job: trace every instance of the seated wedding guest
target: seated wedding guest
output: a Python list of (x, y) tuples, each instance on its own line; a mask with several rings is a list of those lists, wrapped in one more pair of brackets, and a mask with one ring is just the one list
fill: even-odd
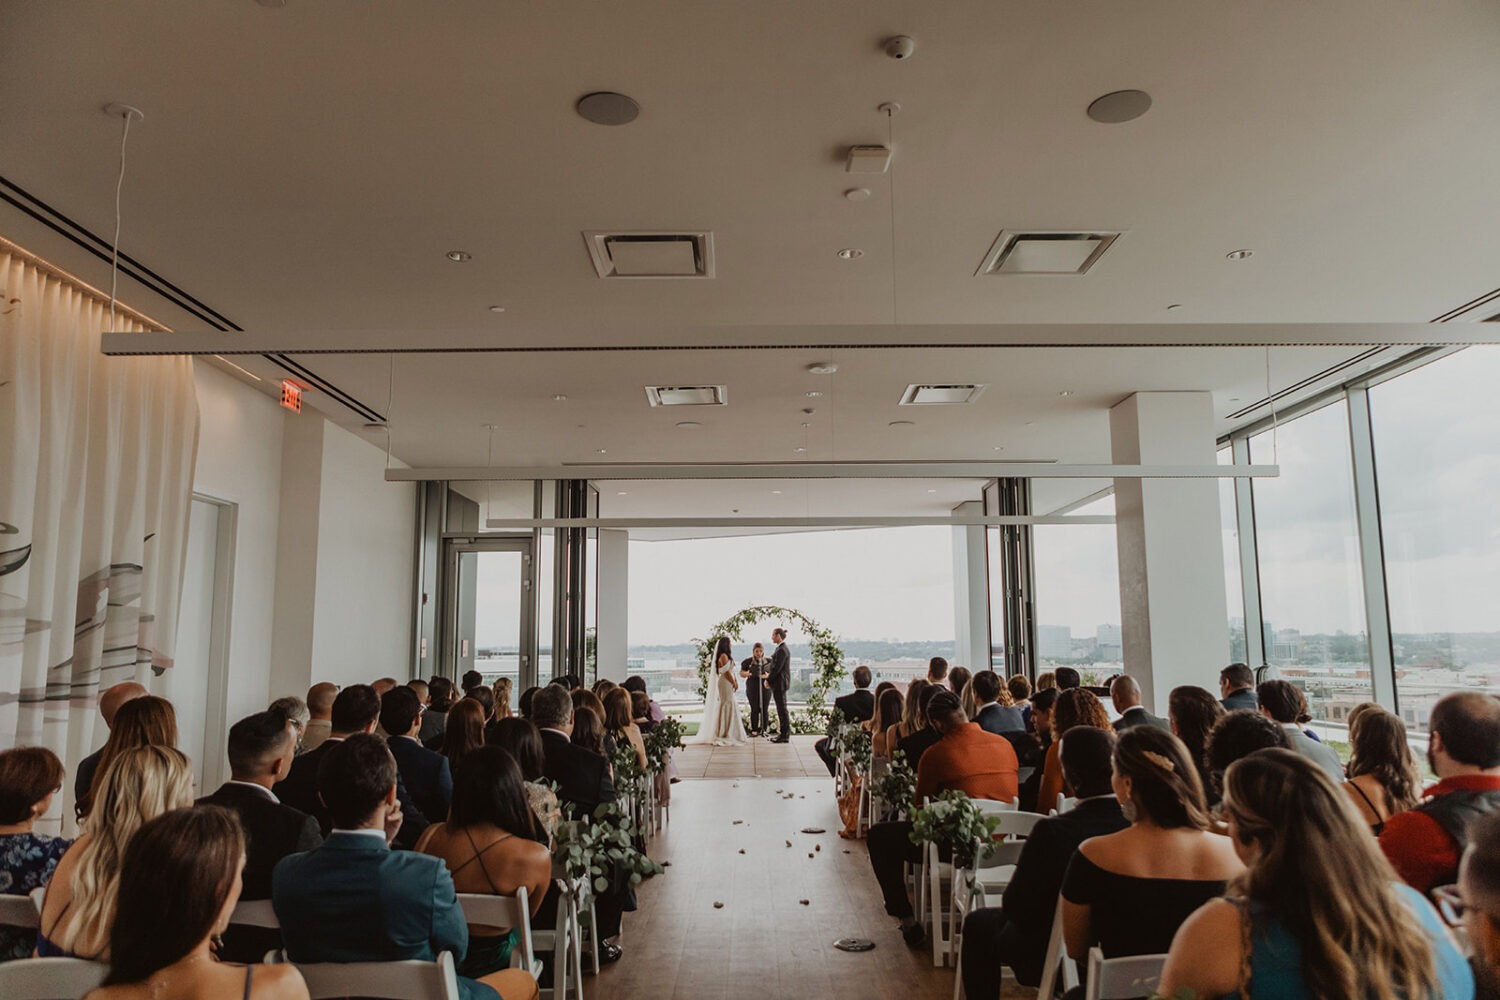
[(1460, 912), (1453, 914), (1464, 928), (1472, 953), (1471, 965), (1476, 981), (1476, 996), (1482, 1000), (1500, 999), (1500, 813), (1488, 813), (1477, 818), (1469, 830), (1469, 841), (1460, 864), (1458, 882), (1448, 900), (1438, 896), (1446, 918), (1454, 908)]
[(1057, 799), (1062, 791), (1062, 775), (1058, 754), (1058, 741), (1068, 730), (1081, 725), (1113, 730), (1107, 712), (1097, 697), (1092, 692), (1077, 687), (1069, 689), (1061, 689), (1051, 714), (1050, 727), (1053, 741), (1045, 753), (1035, 811), (1045, 814), (1057, 807)]
[(1220, 670), (1221, 705), (1227, 712), (1241, 710), (1258, 711), (1260, 706), (1255, 689), (1255, 673), (1245, 663), (1234, 663)]
[(1298, 722), (1305, 703), (1296, 687), (1284, 680), (1270, 680), (1259, 685), (1256, 690), (1261, 713), (1280, 725), (1287, 733), (1293, 749), (1312, 760), (1321, 767), (1336, 784), (1342, 782), (1345, 778), (1343, 765), (1336, 752), (1308, 735)]
[(416, 737), (420, 727), (421, 707), (416, 693), (409, 687), (399, 686), (388, 691), (381, 697), (380, 724), (387, 734), (388, 748), (397, 762), (398, 773), (416, 807), (432, 822), (447, 816), (452, 793), (453, 777), (448, 759), (442, 754), (423, 747)]
[(948, 660), (940, 656), (930, 657), (928, 671), (926, 679), (930, 684), (944, 684), (949, 668)]
[(98, 768), (88, 789), (74, 805), (76, 815), (81, 823), (88, 815), (97, 794), (96, 787), (100, 775), (113, 759), (126, 749), (150, 745), (176, 747), (178, 736), (175, 712), (171, 703), (166, 699), (149, 695), (144, 695), (130, 699), (118, 708), (109, 737), (97, 760)]
[(1409, 885), (1424, 893), (1456, 881), (1459, 857), (1467, 843), (1467, 828), (1476, 816), (1500, 809), (1500, 699), (1476, 692), (1457, 692), (1443, 696), (1432, 707), (1429, 718), (1428, 762), (1440, 781), (1426, 789), (1418, 806), (1390, 817), (1379, 837), (1380, 846), (1399, 874)]
[(1002, 685), (999, 675), (989, 669), (976, 673), (970, 683), (977, 706), (977, 713), (974, 721), (987, 732), (998, 734), (1025, 731), (1024, 715), (1020, 709), (1007, 702), (1011, 697), (1007, 688)]
[[(625, 680), (621, 686), (630, 691), (649, 695), (644, 679), (636, 674)], [(652, 699), (650, 720), (654, 722), (659, 722), (666, 718), (666, 712)]]
[(973, 675), (968, 668), (960, 666), (952, 666), (949, 671), (948, 678), (948, 686), (951, 691), (959, 696), (962, 702), (965, 689), (971, 680)]
[(65, 853), (48, 884), (37, 937), (37, 954), (41, 957), (71, 956), (107, 962), (119, 887), (120, 860), (131, 837), (147, 821), (173, 809), (192, 805), (192, 767), (184, 754), (169, 746), (148, 745), (128, 748), (118, 754), (97, 773), (94, 781), (95, 806), (83, 824), (81, 837)]
[(651, 718), (651, 705), (649, 697), (643, 692), (620, 689), (626, 691), (631, 700), (633, 720), (643, 733), (649, 733), (656, 724)]
[(1205, 756), (1215, 799), (1222, 795), (1223, 776), (1229, 765), (1258, 750), (1272, 748), (1291, 749), (1291, 742), (1284, 729), (1257, 711), (1235, 710), (1228, 712), (1218, 720), (1210, 731), (1205, 750)]
[(434, 676), (426, 685), (430, 699), (422, 717), (422, 728), (418, 738), (428, 749), (439, 750), (448, 712), (454, 703), (455, 690), (452, 681), (447, 678)]
[(904, 701), (903, 714), (900, 720), (893, 722), (887, 721), (886, 743), (889, 755), (898, 746), (900, 741), (920, 729), (926, 722), (921, 716), (921, 691), (930, 686), (929, 682), (921, 678), (917, 678), (909, 682)]
[[(331, 745), (318, 771), (318, 789), (332, 816), (332, 830), (323, 845), (309, 852), (292, 855), (278, 864), (273, 875), (273, 903), (285, 943), (287, 958), (294, 963), (435, 960), (439, 952), (450, 951), (460, 963), (467, 954), (469, 934), (450, 874), (441, 859), (423, 854), (389, 849), (396, 832), (403, 824), (396, 789), (397, 766), (381, 737), (359, 732)], [(518, 969), (497, 972), (477, 980), (459, 977), (459, 994), (466, 1000), (500, 997), (513, 1000), (537, 997), (536, 982), (530, 974)]]
[[(533, 721), (540, 731), (543, 748), (545, 777), (556, 784), (559, 800), (575, 815), (591, 815), (601, 804), (615, 802), (616, 792), (606, 757), (573, 744), (571, 737), (574, 722), (573, 701), (566, 686), (550, 684), (537, 692), (532, 701)], [(622, 949), (608, 940), (619, 935), (623, 905), (622, 894), (612, 890), (596, 895), (596, 909), (600, 924), (600, 962), (604, 964), (618, 960)]]
[(322, 744), (332, 733), (331, 722), (333, 704), (340, 691), (339, 685), (328, 682), (320, 682), (312, 686), (307, 693), (306, 702), (309, 713), (309, 720), (303, 732), (301, 752), (312, 751)]
[(866, 731), (873, 734), (881, 731), (882, 727), (876, 725), (876, 718), (879, 713), (879, 703), (885, 691), (896, 691), (896, 684), (891, 681), (881, 681), (874, 687), (871, 701), (872, 709), (871, 715), (864, 720), (861, 724)]
[(395, 677), (383, 677), (372, 682), (370, 686), (376, 692), (377, 696), (382, 696), (388, 691), (398, 686), (399, 683)]
[(1019, 793), (1019, 808), (1026, 811), (1039, 811), (1046, 814), (1053, 806), (1038, 810), (1038, 797), (1044, 774), (1045, 755), (1053, 742), (1051, 727), (1052, 714), (1059, 692), (1054, 688), (1038, 689), (1031, 698), (1030, 733), (1033, 745), (1029, 747), (1022, 765), (1032, 768), (1031, 774), (1023, 781)]
[[(452, 808), (446, 821), (428, 827), (415, 850), (443, 859), (458, 893), (513, 895), (520, 886), (527, 890), (530, 915), (536, 914), (551, 885), (552, 861), (524, 791), (525, 785), (518, 763), (500, 746), (487, 746), (470, 753), (455, 776)], [(477, 979), (508, 967), (518, 938), (512, 928), (469, 925), (469, 948), (458, 972), (462, 975)]]
[(491, 689), (495, 708), (493, 719), (497, 720), (509, 717), (513, 714), (511, 705), (514, 680), (509, 677), (499, 677), (494, 683)]
[(1032, 730), (1044, 747), (1050, 746), (1053, 741), (1052, 724), (1052, 715), (1060, 692), (1054, 687), (1036, 690), (1031, 699), (1032, 704), (1031, 725)]
[(295, 740), (294, 745), (296, 752), (301, 752), (303, 736), (310, 718), (310, 713), (303, 699), (292, 696), (275, 699), (268, 707), (268, 710), (281, 712), (293, 728)]
[(899, 690), (894, 686), (883, 692), (880, 696), (873, 722), (872, 750), (873, 754), (880, 757), (889, 758), (894, 754), (895, 746), (893, 742), (888, 742), (889, 735), (895, 731), (895, 722), (899, 721), (904, 711), (904, 701)]
[(1171, 731), (1168, 721), (1156, 716), (1145, 709), (1142, 703), (1142, 693), (1138, 682), (1128, 675), (1122, 674), (1113, 679), (1109, 686), (1109, 695), (1115, 712), (1121, 717), (1112, 724), (1117, 732), (1140, 725), (1151, 725), (1164, 730)]
[[(0, 893), (25, 896), (48, 883), (58, 863), (71, 845), (71, 840), (33, 832), (34, 823), (47, 812), (55, 794), (61, 790), (65, 770), (52, 751), (40, 747), (21, 747), (0, 752)], [(36, 945), (35, 930), (27, 928), (0, 926), (0, 962), (29, 957)]]
[[(315, 848), (323, 841), (316, 818), (281, 803), (271, 788), (288, 772), (295, 757), (295, 731), (283, 713), (273, 708), (238, 721), (230, 729), (226, 747), (232, 778), (212, 794), (197, 803), (230, 809), (238, 818), (245, 833), (245, 856), (240, 897), (249, 900), (270, 900), (272, 871), (283, 856)], [(280, 934), (273, 929), (234, 925), (224, 932), (219, 958), (240, 962), (258, 962), (268, 951), (281, 947)]]
[(531, 706), (532, 700), (535, 694), (540, 688), (536, 686), (532, 686), (523, 691), (518, 700), (518, 706), (521, 717), (529, 719), (531, 714)]
[(520, 769), (524, 782), (524, 793), (549, 846), (553, 843), (561, 813), (558, 797), (549, 784), (544, 782), (544, 750), (539, 732), (529, 720), (514, 716), (499, 721), (490, 737), (491, 745), (502, 747), (513, 757)]
[(1406, 728), (1398, 717), (1382, 708), (1376, 707), (1352, 717), (1349, 733), (1351, 750), (1347, 773), (1349, 777), (1342, 786), (1373, 833), (1378, 837), (1391, 816), (1417, 805), (1421, 782), (1407, 738)]
[[(853, 722), (864, 722), (872, 718), (875, 709), (874, 696), (869, 688), (873, 678), (870, 668), (865, 665), (859, 665), (851, 672), (855, 691), (835, 699), (833, 710), (841, 713), (846, 720)], [(827, 768), (830, 775), (835, 773), (835, 760), (829, 748), (830, 737), (822, 737), (814, 744), (814, 749)]]
[[(115, 717), (120, 707), (129, 701), (149, 695), (149, 691), (141, 684), (134, 682), (124, 682), (113, 685), (99, 694), (98, 709), (107, 729), (113, 731)], [(75, 804), (86, 797), (104, 751), (102, 747), (86, 757), (80, 762), (75, 774), (74, 795)]]
[[(332, 817), (321, 795), (318, 774), (323, 759), (335, 746), (354, 735), (375, 732), (380, 712), (380, 700), (370, 685), (352, 685), (338, 692), (331, 709), (331, 734), (317, 748), (299, 755), (284, 778), (274, 787), (274, 793), (285, 804), (317, 818), (321, 833), (326, 837), (331, 827)], [(397, 787), (404, 824), (395, 841), (398, 847), (410, 849), (429, 821), (409, 795), (398, 774)]]
[(614, 681), (607, 678), (602, 677), (597, 679), (591, 689), (602, 701), (609, 690), (617, 686)]
[(493, 721), (495, 714), (495, 707), (493, 691), (487, 686), (482, 684), (470, 690), (464, 698), (477, 702), (483, 709), (486, 727)]
[(1119, 734), (1113, 756), (1113, 788), (1131, 825), (1124, 830), (1084, 841), (1070, 862), (1062, 884), (1063, 931), (1068, 955), (1079, 962), (1086, 960), (1090, 947), (1099, 946), (1106, 958), (1166, 953), (1180, 924), (1202, 904), (1223, 893), (1226, 882), (1244, 869), (1229, 839), (1209, 831), (1210, 821), (1197, 772), (1180, 740), (1155, 726), (1138, 726)]
[(309, 991), (294, 965), (230, 965), (213, 949), (216, 935), (225, 930), (240, 893), (240, 870), (247, 843), (234, 813), (213, 807), (172, 810), (144, 824), (127, 846), (121, 863), (118, 911), (111, 935), (111, 963), (101, 987), (87, 994), (88, 1000), (197, 1000), (201, 998), (240, 997), (249, 1000), (306, 1000)]
[(605, 729), (618, 745), (629, 744), (635, 751), (638, 766), (644, 771), (649, 765), (642, 732), (634, 723), (631, 698), (630, 693), (619, 687), (614, 687), (603, 696), (605, 712)]
[(471, 698), (463, 698), (449, 710), (440, 751), (448, 761), (451, 769), (455, 769), (470, 752), (485, 744), (488, 738), (485, 723), (483, 704)]
[(1225, 713), (1218, 699), (1205, 689), (1194, 686), (1181, 686), (1171, 690), (1168, 700), (1170, 730), (1183, 741), (1197, 769), (1209, 806), (1217, 805), (1220, 795), (1211, 779), (1206, 750), (1209, 735), (1215, 724)]
[(1038, 822), (1026, 840), (1000, 907), (985, 907), (971, 911), (962, 928), (966, 958), (962, 965), (964, 987), (969, 1000), (996, 1000), (1001, 987), (1001, 965), (1010, 966), (1019, 985), (1036, 987), (1041, 979), (1043, 960), (1066, 867), (1082, 841), (1121, 830), (1128, 825), (1112, 787), (1112, 755), (1116, 739), (1112, 732), (1088, 726), (1074, 728), (1061, 742), (1059, 754), (1067, 788), (1079, 801), (1073, 810)]
[(1025, 715), (1029, 716), (1030, 702), (1032, 691), (1031, 683), (1024, 674), (1012, 674), (1005, 682), (1014, 706), (1022, 710)]
[[(948, 689), (930, 686), (922, 692), (931, 699), (927, 712), (941, 739), (918, 764), (914, 804), (953, 788), (971, 797), (1009, 801), (1016, 795), (1017, 763), (1008, 741), (985, 732), (965, 718), (959, 698)], [(912, 821), (905, 820), (872, 824), (868, 831), (867, 841), (872, 869), (883, 894), (886, 912), (901, 921), (902, 936), (911, 947), (919, 946), (925, 938), (921, 922), (914, 916), (903, 873), (903, 863), (920, 863), (923, 848), (911, 841)]]
[(1434, 910), (1417, 892), (1400, 883), (1346, 803), (1347, 798), (1315, 763), (1291, 750), (1267, 749), (1233, 763), (1225, 774), (1224, 809), (1230, 843), (1248, 869), (1233, 879), (1229, 896), (1208, 903), (1186, 920), (1175, 937), (1157, 990), (1168, 997), (1186, 990), (1199, 997), (1250, 997), (1268, 1000), (1323, 997), (1466, 1000), (1474, 995), (1473, 976)]
[(1037, 675), (1034, 687), (1034, 693), (1051, 689), (1057, 689), (1056, 674), (1052, 671), (1045, 671)]
[(1060, 693), (1072, 689), (1079, 688), (1081, 684), (1081, 676), (1078, 670), (1065, 666), (1055, 668), (1054, 673), (1056, 687)]
[(570, 737), (573, 744), (602, 756), (609, 762), (614, 748), (614, 740), (606, 733), (602, 712), (595, 710), (590, 704), (575, 704), (572, 729)]
[(916, 718), (920, 726), (897, 743), (897, 749), (903, 753), (909, 766), (915, 770), (927, 749), (936, 744), (941, 737), (941, 733), (932, 725), (928, 712), (929, 704), (934, 697), (940, 693), (952, 694), (942, 685), (928, 684), (916, 694), (917, 706)]
[(461, 680), (461, 690), (466, 698), (471, 692), (477, 688), (485, 686), (482, 673), (474, 669), (470, 669), (463, 674)]

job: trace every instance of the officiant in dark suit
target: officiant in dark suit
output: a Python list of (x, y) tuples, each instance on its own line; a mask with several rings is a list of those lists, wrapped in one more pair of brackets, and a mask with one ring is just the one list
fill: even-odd
[(748, 735), (752, 737), (765, 735), (768, 710), (770, 703), (770, 697), (764, 682), (771, 663), (764, 657), (764, 645), (758, 642), (752, 648), (752, 656), (742, 661), (740, 674), (741, 678), (746, 680), (745, 691), (750, 710), (750, 727)]
[(790, 721), (787, 706), (787, 693), (790, 683), (790, 653), (785, 643), (786, 631), (780, 627), (772, 631), (772, 638), (776, 646), (771, 659), (771, 665), (764, 683), (765, 688), (774, 701), (778, 717), (779, 731), (774, 743), (788, 743), (790, 739)]

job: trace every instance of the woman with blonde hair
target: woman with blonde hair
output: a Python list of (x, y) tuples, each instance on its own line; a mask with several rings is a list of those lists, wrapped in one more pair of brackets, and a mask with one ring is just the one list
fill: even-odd
[(498, 720), (512, 716), (511, 699), (513, 688), (513, 678), (502, 676), (495, 681), (492, 687), (494, 705), (493, 720)]
[(1350, 728), (1351, 755), (1346, 770), (1349, 779), (1341, 785), (1374, 835), (1378, 836), (1391, 816), (1416, 806), (1420, 793), (1420, 781), (1415, 761), (1407, 740), (1407, 732), (1401, 718), (1378, 706), (1373, 706), (1352, 717)]
[(1176, 933), (1157, 989), (1161, 995), (1296, 1000), (1317, 997), (1364, 998), (1371, 1000), (1467, 1000), (1475, 995), (1471, 971), (1426, 899), (1402, 882), (1350, 807), (1349, 799), (1316, 764), (1292, 750), (1264, 748), (1230, 765), (1224, 776), (1224, 814), (1233, 848), (1248, 868), (1230, 884), (1230, 895), (1199, 908)]
[(73, 956), (107, 962), (118, 891), (121, 860), (130, 839), (146, 822), (173, 809), (189, 807), (193, 804), (192, 769), (187, 757), (175, 748), (155, 744), (124, 749), (99, 770), (93, 785), (95, 800), (80, 837), (59, 862), (45, 897), (37, 943), (38, 956)]
[(133, 747), (152, 745), (175, 747), (178, 739), (175, 711), (171, 703), (163, 698), (147, 695), (132, 700), (119, 707), (107, 742), (101, 751), (90, 789), (74, 804), (75, 812), (81, 825), (88, 815), (96, 796), (100, 776), (111, 761), (124, 750)]
[(924, 728), (926, 721), (921, 709), (921, 692), (932, 684), (924, 678), (916, 678), (909, 683), (903, 707), (902, 717), (897, 720), (883, 720), (887, 727), (884, 744), (889, 757), (901, 740)]

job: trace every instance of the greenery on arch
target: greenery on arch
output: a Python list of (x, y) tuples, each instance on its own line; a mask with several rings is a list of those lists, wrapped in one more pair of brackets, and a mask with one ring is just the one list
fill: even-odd
[(782, 625), (795, 620), (802, 633), (808, 637), (815, 671), (812, 680), (812, 691), (803, 709), (792, 715), (792, 730), (798, 734), (824, 734), (828, 719), (827, 693), (839, 685), (845, 674), (845, 655), (834, 633), (800, 611), (779, 606), (761, 605), (746, 608), (710, 628), (706, 639), (697, 637), (693, 640), (698, 646), (699, 696), (705, 696), (712, 667), (713, 651), (718, 637), (728, 636), (735, 644), (742, 642), (746, 628), (765, 622)]

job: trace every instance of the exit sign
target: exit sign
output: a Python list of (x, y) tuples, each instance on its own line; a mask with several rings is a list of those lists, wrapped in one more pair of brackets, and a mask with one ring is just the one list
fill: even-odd
[(302, 390), (300, 386), (289, 380), (282, 380), (281, 387), (280, 405), (285, 408), (295, 413), (300, 413), (302, 404)]

